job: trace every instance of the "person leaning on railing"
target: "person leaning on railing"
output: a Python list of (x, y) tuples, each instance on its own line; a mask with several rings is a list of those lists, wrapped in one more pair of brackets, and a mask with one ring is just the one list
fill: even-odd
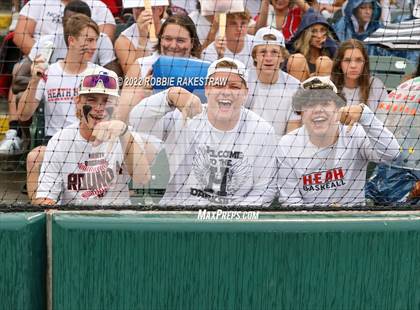
[(398, 157), (400, 146), (394, 136), (375, 115), (369, 107), (363, 104), (347, 106), (344, 100), (338, 95), (336, 86), (326, 77), (313, 77), (303, 82), (303, 88), (296, 93), (293, 99), (294, 110), (302, 114), (302, 127), (282, 137), (279, 143), (278, 156), (279, 171), (278, 176), (279, 202), (285, 206), (305, 205), (310, 206), (356, 206), (365, 204), (365, 195), (364, 188), (366, 181), (366, 170), (369, 161), (389, 163)]

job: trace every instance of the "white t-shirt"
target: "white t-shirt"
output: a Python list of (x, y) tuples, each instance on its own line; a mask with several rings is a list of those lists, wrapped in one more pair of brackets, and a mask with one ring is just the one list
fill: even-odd
[[(375, 77), (371, 77), (371, 86), (368, 101), (364, 103), (369, 106), (371, 110), (376, 111), (379, 103), (385, 101), (387, 97), (388, 93), (385, 86), (381, 80)], [(360, 97), (360, 87), (355, 88), (351, 89), (343, 86), (343, 93), (346, 97), (347, 105), (356, 105), (362, 103)]]
[[(165, 138), (165, 148), (170, 168), (171, 177), (164, 196), (159, 204), (166, 205), (208, 205), (212, 204), (237, 205), (267, 205), (272, 201), (275, 195), (275, 187), (273, 181), (276, 172), (275, 159), (276, 138), (273, 127), (250, 110), (241, 109), (241, 117), (234, 129), (227, 131), (222, 131), (212, 126), (208, 119), (206, 105), (203, 106), (203, 112), (185, 123), (179, 110), (172, 110), (166, 99), (167, 91), (164, 91), (146, 98), (135, 107), (130, 114), (130, 124), (138, 131), (144, 133), (161, 137), (163, 129)], [(164, 126), (159, 122), (167, 113)]]
[[(133, 45), (137, 50), (139, 47), (139, 38), (140, 36), (138, 27), (136, 23), (135, 23), (123, 31), (120, 35), (126, 37)], [(155, 43), (150, 40), (147, 40), (146, 49), (147, 52), (152, 53), (153, 49), (156, 44), (156, 41)]]
[[(47, 136), (53, 136), (58, 131), (66, 127), (75, 122), (79, 121), (76, 116), (76, 110), (74, 101), (74, 97), (77, 96), (78, 90), (84, 71), (76, 75), (68, 73), (63, 70), (63, 62), (60, 61), (49, 66), (47, 73), (47, 80), (41, 79), (37, 87), (35, 99), (39, 101), (44, 100), (45, 132)], [(96, 66), (93, 64), (88, 62), (88, 68)]]
[[(32, 48), (29, 54), (29, 58), (33, 61), (43, 47), (46, 41), (50, 41), (54, 43), (54, 49), (49, 63), (51, 64), (56, 62), (65, 58), (68, 49), (65, 43), (64, 36), (63, 34), (57, 34), (55, 35), (44, 35), (39, 38), (35, 43)], [(97, 43), (97, 48), (90, 62), (104, 66), (110, 63), (116, 59), (114, 51), (113, 44), (108, 35), (104, 33), (100, 33)]]
[(263, 118), (273, 126), (277, 135), (281, 137), (286, 133), (286, 130), (288, 121), (301, 120), (300, 116), (294, 113), (292, 106), (292, 98), (295, 93), (300, 87), (300, 81), (288, 74), (280, 70), (277, 82), (273, 84), (266, 84), (259, 81), (256, 69), (251, 70), (248, 84), (249, 90), (249, 94), (245, 106)]
[(365, 107), (361, 118), (347, 134), (347, 126), (339, 126), (339, 137), (336, 143), (329, 147), (319, 148), (311, 143), (307, 132), (304, 126), (282, 137), (279, 143), (278, 154), (279, 171), (278, 176), (279, 201), (285, 206), (307, 205), (326, 206), (334, 204), (344, 206), (365, 205), (365, 194), (364, 189), (366, 178), (366, 169), (369, 161), (378, 162), (390, 162), (399, 155), (399, 144), (390, 131), (377, 119), (369, 108)]
[(79, 122), (59, 131), (52, 137), (47, 146), (38, 181), (37, 198), (49, 198), (61, 204), (96, 205), (123, 205), (130, 204), (128, 184), (130, 177), (123, 165), (123, 155), (121, 143), (117, 140), (112, 147), (106, 142), (95, 147), (80, 135)]
[[(254, 36), (246, 34), (243, 49), (237, 54), (232, 53), (227, 47), (224, 53), (224, 57), (227, 57), (238, 60), (244, 63), (246, 67), (251, 67), (253, 64), (252, 53), (252, 47)], [(218, 57), (214, 41), (203, 51), (202, 56), (203, 60), (212, 62), (218, 59)]]
[(204, 16), (203, 17), (197, 9), (189, 14), (189, 16), (192, 20), (194, 23), (196, 27), (198, 37), (201, 43), (202, 45), (206, 39), (211, 28), (211, 22), (207, 20)]
[[(59, 0), (31, 0), (23, 6), (19, 14), (27, 17), (36, 21), (34, 36), (36, 40), (42, 35), (63, 33), (62, 19), (64, 12), (65, 5)], [(99, 0), (84, 0), (89, 6), (91, 10), (91, 17), (98, 25), (107, 24), (111, 24), (115, 25), (115, 20), (111, 12), (104, 3)]]

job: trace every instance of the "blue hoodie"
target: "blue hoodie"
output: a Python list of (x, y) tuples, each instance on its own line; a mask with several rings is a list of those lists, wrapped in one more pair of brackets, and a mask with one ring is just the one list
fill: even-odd
[(373, 11), (372, 18), (367, 27), (366, 31), (359, 33), (355, 30), (354, 25), (352, 19), (352, 15), (354, 15), (356, 9), (361, 5), (367, 1), (363, 0), (354, 0), (348, 1), (344, 11), (344, 15), (338, 21), (334, 26), (335, 31), (339, 37), (340, 41), (344, 41), (352, 38), (362, 41), (379, 28), (383, 26), (380, 20), (381, 14), (381, 7), (379, 3), (374, 0), (371, 2), (373, 5)]
[[(289, 42), (286, 43), (286, 46), (290, 53), (294, 53), (299, 52), (295, 50), (294, 44), (297, 39), (301, 36), (306, 29), (316, 24), (320, 24), (326, 26), (330, 31), (333, 37), (337, 37), (333, 28), (321, 14), (317, 11), (311, 8), (303, 15), (302, 20), (296, 32)], [(338, 46), (337, 42), (333, 40), (328, 36), (322, 48), (327, 50), (330, 58), (332, 58), (337, 50)]]

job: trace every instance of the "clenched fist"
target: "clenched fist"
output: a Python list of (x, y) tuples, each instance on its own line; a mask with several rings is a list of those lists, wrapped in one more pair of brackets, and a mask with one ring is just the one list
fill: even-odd
[(114, 141), (118, 138), (126, 133), (129, 127), (123, 122), (119, 120), (109, 120), (111, 121), (106, 121), (96, 124), (92, 133), (94, 140), (93, 144), (98, 145), (103, 142), (108, 141)]
[(340, 108), (339, 112), (340, 118), (340, 123), (349, 127), (348, 130), (349, 132), (355, 123), (359, 121), (362, 115), (364, 107), (365, 106), (361, 104), (359, 105), (355, 105), (347, 106)]

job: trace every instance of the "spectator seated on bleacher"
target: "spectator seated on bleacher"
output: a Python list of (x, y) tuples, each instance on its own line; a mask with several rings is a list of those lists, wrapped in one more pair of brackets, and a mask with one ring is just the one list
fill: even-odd
[(291, 54), (284, 66), (287, 72), (301, 81), (305, 80), (311, 75), (330, 75), (332, 67), (332, 59), (334, 56), (338, 45), (336, 41), (334, 30), (320, 13), (311, 7), (305, 14), (297, 31), (290, 41), (285, 44)]
[[(344, 14), (338, 22), (333, 26), (340, 41), (344, 41), (353, 38), (362, 41), (383, 25), (381, 21), (381, 5), (375, 0), (356, 0), (354, 1), (348, 1), (345, 6), (344, 10)], [(367, 46), (368, 54), (372, 55), (376, 54), (374, 46)]]
[(303, 88), (297, 92), (293, 99), (293, 106), (296, 112), (301, 113), (303, 126), (282, 137), (280, 141), (278, 154), (279, 170), (278, 176), (279, 202), (285, 206), (352, 206), (365, 205), (365, 199), (364, 188), (366, 180), (366, 170), (369, 161), (391, 163), (399, 154), (400, 146), (394, 136), (375, 115), (369, 107), (363, 104), (347, 106), (345, 101), (339, 96), (336, 86), (326, 77), (313, 77), (302, 83)]
[[(121, 69), (117, 61), (112, 41), (107, 34), (101, 32), (98, 37), (96, 50), (91, 60), (91, 62), (102, 66), (117, 73), (117, 75), (121, 75)], [(67, 47), (63, 33), (57, 33), (53, 35), (43, 35), (36, 41), (29, 54), (29, 59), (33, 61), (48, 40), (54, 43), (54, 49), (49, 62), (50, 64), (58, 61), (64, 59), (67, 53)], [(64, 8), (63, 21), (63, 27), (67, 20), (73, 15), (77, 13), (83, 14), (91, 18), (91, 11), (88, 5), (83, 0), (73, 0)]]
[[(385, 124), (391, 128), (396, 132), (396, 136), (402, 144), (402, 154), (396, 161), (390, 164), (378, 164), (374, 170), (366, 185), (366, 198), (377, 205), (391, 205), (398, 204), (404, 206), (408, 204), (420, 206), (420, 160), (418, 137), (420, 136), (419, 117), (419, 106), (418, 101), (420, 97), (420, 58), (418, 59), (416, 71), (412, 75), (410, 80), (404, 81), (394, 90), (390, 93), (386, 101), (382, 103), (378, 112), (378, 116), (385, 119)], [(393, 109), (392, 105), (399, 108)], [(405, 107), (403, 111), (399, 107)]]
[(209, 45), (203, 52), (203, 59), (212, 62), (223, 57), (228, 57), (242, 62), (249, 68), (253, 62), (251, 54), (252, 48), (253, 36), (247, 33), (249, 23), (251, 16), (249, 12), (246, 9), (244, 12), (232, 13), (228, 13), (226, 19), (226, 32), (224, 38), (217, 36), (214, 42)]
[[(82, 14), (75, 14), (66, 21), (64, 28), (64, 34), (68, 49), (65, 59), (57, 62), (51, 65), (46, 69), (45, 62), (41, 57), (37, 57), (32, 68), (32, 77), (26, 90), (23, 94), (19, 102), (18, 110), (19, 120), (26, 121), (31, 118), (34, 114), (41, 101), (44, 101), (45, 131), (45, 138), (43, 144), (45, 145), (54, 134), (63, 128), (77, 121), (74, 101), (81, 78), (86, 70), (93, 67), (98, 67), (106, 71), (106, 69), (91, 63), (90, 60), (95, 52), (96, 48), (96, 42), (99, 35), (98, 25), (87, 16)], [(29, 198), (33, 200), (38, 178), (39, 169), (42, 161), (45, 148), (43, 145), (34, 149), (28, 154), (27, 161), (27, 187)]]
[[(32, 63), (49, 41), (53, 44), (53, 50), (48, 63), (52, 64), (64, 59), (67, 53), (67, 46), (63, 33), (59, 32), (58, 33), (49, 35), (41, 35), (35, 42), (28, 56), (24, 58), (16, 65), (14, 70), (13, 91), (17, 96), (16, 102), (19, 102), (20, 96), (27, 86), (30, 79)], [(121, 69), (116, 59), (112, 42), (106, 33), (100, 33), (97, 42), (97, 48), (90, 61), (91, 62), (102, 66), (117, 73), (119, 76), (121, 73)], [(10, 154), (22, 152), (22, 132), (26, 132), (25, 137), (29, 138), (28, 128), (31, 123), (31, 118), (27, 121), (21, 122), (20, 125), (13, 126), (0, 144), (0, 153), (5, 154)], [(90, 18), (91, 12), (90, 8), (84, 1), (78, 0), (73, 0), (65, 7), (63, 15), (63, 28), (66, 21), (73, 15), (78, 13), (86, 15)], [(13, 121), (13, 117), (10, 119)]]
[(78, 90), (78, 94), (75, 98), (76, 122), (56, 132), (47, 145), (36, 192), (36, 199), (32, 199), (34, 204), (53, 205), (59, 204), (98, 205), (130, 205), (130, 201), (128, 184), (131, 178), (136, 184), (146, 184), (150, 178), (149, 164), (145, 155), (144, 144), (141, 138), (132, 134), (125, 123), (114, 118), (114, 112), (117, 105), (118, 93), (118, 78), (115, 73), (102, 68), (97, 67), (84, 71)]
[[(170, 168), (171, 177), (164, 196), (160, 202), (161, 205), (193, 206), (218, 205), (244, 205), (265, 206), (270, 204), (275, 195), (275, 187), (273, 183), (276, 170), (275, 153), (277, 141), (273, 127), (253, 112), (242, 107), (248, 95), (247, 72), (244, 63), (228, 58), (223, 58), (211, 63), (206, 76), (213, 79), (206, 86), (207, 104), (203, 105), (197, 96), (180, 87), (174, 87), (146, 98), (131, 111), (130, 124), (139, 132), (162, 137), (161, 129), (165, 129), (165, 148)], [(156, 125), (162, 118), (168, 122), (162, 127)], [(128, 104), (123, 101), (119, 104)]]
[[(196, 10), (189, 13), (190, 18), (192, 19), (196, 27), (198, 36), (202, 45), (204, 49), (214, 42), (218, 33), (219, 27), (219, 14), (209, 14), (203, 15), (201, 9), (201, 3), (197, 0)], [(251, 18), (259, 12), (259, 7), (260, 5), (259, 0), (247, 0), (246, 3), (246, 7), (251, 17), (248, 22), (248, 28), (247, 30), (248, 34), (255, 34), (255, 21)]]
[[(65, 6), (72, 0), (31, 0), (24, 6), (20, 12), (19, 19), (15, 31), (14, 42), (22, 51), (26, 55), (29, 53), (33, 45), (39, 36), (59, 33), (63, 33), (62, 20)], [(100, 31), (105, 33), (113, 40), (115, 29), (115, 20), (111, 12), (104, 3), (98, 0), (86, 0), (85, 2), (88, 4), (92, 13), (92, 19), (98, 24)]]
[(273, 28), (263, 27), (257, 31), (254, 39), (252, 53), (254, 61), (254, 66), (251, 71), (249, 81), (249, 94), (245, 106), (260, 116), (272, 125), (278, 137), (282, 136), (288, 132), (301, 126), (300, 116), (295, 113), (292, 108), (292, 98), (295, 93), (300, 87), (300, 81), (285, 72), (281, 70), (281, 65), (286, 58), (288, 53), (285, 47), (284, 37), (280, 31)]
[(420, 54), (419, 50), (420, 50), (418, 34), (420, 30), (420, 10), (415, 6), (411, 8), (410, 13), (401, 15), (397, 20), (392, 23), (388, 23), (368, 35), (363, 41), (368, 47), (369, 55), (382, 56), (392, 56), (404, 58), (415, 64)]
[[(121, 101), (130, 103), (133, 106), (139, 103), (140, 100), (147, 96), (150, 90), (145, 78), (152, 76), (152, 66), (159, 57), (159, 55), (178, 57), (190, 58), (190, 57), (199, 59), (201, 54), (201, 45), (197, 35), (196, 29), (194, 24), (190, 17), (185, 15), (174, 15), (169, 17), (163, 24), (158, 35), (158, 42), (154, 48), (155, 52), (151, 55), (146, 57), (138, 58), (134, 64), (130, 68), (126, 76), (121, 98)], [(128, 116), (129, 110), (122, 113)]]
[(387, 98), (387, 91), (383, 82), (378, 77), (371, 77), (369, 69), (369, 57), (363, 43), (353, 38), (341, 43), (339, 47), (334, 60), (331, 78), (332, 82), (336, 85), (339, 92), (345, 96), (347, 105), (353, 105), (364, 104), (368, 106), (372, 111), (376, 111), (378, 104)]
[(122, 32), (115, 42), (115, 50), (120, 64), (125, 75), (127, 73), (131, 65), (133, 65), (138, 58), (148, 56), (153, 52), (153, 48), (156, 43), (151, 40), (149, 36), (149, 24), (153, 22), (156, 35), (159, 33), (161, 26), (161, 21), (164, 15), (166, 6), (169, 5), (168, 0), (156, 0), (152, 1), (152, 12), (145, 9), (144, 0), (134, 1), (127, 3), (125, 8), (132, 8), (135, 21), (136, 22)]
[[(64, 10), (66, 5), (73, 1), (68, 0), (31, 0), (24, 5), (19, 14), (19, 18), (13, 36), (13, 41), (24, 55), (28, 55), (34, 46), (35, 42), (45, 35), (63, 35), (63, 30), (62, 21), (64, 14)], [(7, 134), (4, 141), (0, 144), (0, 154), (14, 154), (22, 152), (22, 129), (29, 135), (28, 127), (30, 123), (19, 123), (17, 117), (16, 104), (18, 100), (15, 95), (10, 94), (8, 102), (9, 106), (9, 127), (12, 129)], [(98, 0), (85, 0), (92, 13), (92, 19), (98, 23), (100, 31), (107, 34), (109, 38), (113, 38), (115, 30), (115, 21), (113, 16), (105, 4)], [(28, 68), (22, 68), (19, 62), (9, 74), (13, 74), (13, 81), (18, 80), (17, 75), (23, 75), (29, 73)], [(22, 80), (27, 81), (27, 79)]]
[(271, 27), (281, 31), (286, 41), (290, 40), (297, 30), (301, 22), (302, 17), (306, 11), (310, 8), (309, 4), (303, 0), (262, 0), (260, 12), (256, 19), (256, 31), (263, 27)]

